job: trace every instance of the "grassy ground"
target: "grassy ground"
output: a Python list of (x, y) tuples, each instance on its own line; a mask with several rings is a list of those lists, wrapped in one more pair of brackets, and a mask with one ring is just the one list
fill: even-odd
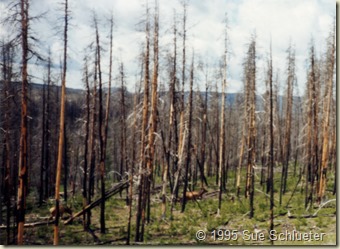
[[(214, 183), (214, 178), (208, 179), (209, 183), (208, 191), (199, 202), (190, 201), (187, 205), (184, 213), (180, 213), (181, 205), (176, 204), (173, 219), (169, 220), (170, 212), (167, 208), (167, 219), (161, 219), (160, 201), (159, 194), (152, 196), (151, 221), (145, 228), (144, 243), (161, 245), (198, 244), (239, 245), (269, 245), (269, 199), (265, 193), (265, 189), (259, 185), (258, 173), (255, 179), (256, 183), (255, 190), (255, 216), (249, 220), (249, 199), (245, 199), (243, 195), (238, 198), (231, 199), (235, 192), (232, 172), (229, 176), (230, 180), (227, 185), (227, 190), (223, 195), (221, 215), (217, 217), (217, 209), (218, 205), (217, 194), (212, 194), (218, 190)], [(304, 198), (303, 183), (299, 184), (293, 197), (292, 192), (296, 185), (298, 179), (289, 174), (288, 191), (283, 197), (281, 207), (279, 203), (279, 190), (280, 176), (276, 173), (275, 186), (275, 229), (273, 233), (277, 236), (283, 233), (280, 240), (274, 241), (274, 245), (336, 245), (336, 202), (331, 202), (322, 208), (313, 219), (302, 217), (314, 213), (318, 210), (317, 206), (310, 207), (307, 212), (304, 207)], [(122, 197), (117, 195), (109, 199), (106, 203), (106, 234), (99, 234), (99, 207), (92, 209), (92, 229), (99, 240), (95, 241), (93, 235), (83, 231), (82, 219), (77, 217), (71, 225), (60, 225), (60, 245), (126, 244), (128, 208), (125, 204), (124, 192)], [(38, 245), (53, 244), (53, 224), (25, 229), (25, 243)], [(27, 223), (37, 221), (44, 217), (49, 216), (48, 211), (51, 204), (38, 208), (32, 204), (28, 204), (29, 209), (25, 219)], [(285, 237), (286, 232), (293, 233), (294, 229), (298, 233), (307, 233), (313, 235), (312, 240), (308, 238), (300, 240)], [(75, 211), (81, 210), (81, 196), (76, 196), (71, 199), (69, 203)], [(329, 200), (336, 198), (331, 193), (333, 180), (329, 179), (326, 194)], [(203, 230), (206, 236), (204, 240), (197, 239), (196, 234), (198, 230)], [(133, 218), (131, 244), (133, 244), (135, 227), (135, 215)], [(322, 240), (314, 240), (315, 233), (323, 236)], [(288, 218), (288, 210), (297, 218)], [(1, 240), (3, 241), (5, 233), (1, 232)], [(258, 228), (260, 232), (256, 233)]]

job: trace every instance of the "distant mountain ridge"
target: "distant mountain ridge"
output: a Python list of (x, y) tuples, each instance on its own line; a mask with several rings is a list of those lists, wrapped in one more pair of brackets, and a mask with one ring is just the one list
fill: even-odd
[[(232, 104), (236, 103), (237, 98), (240, 98), (240, 101), (243, 102), (243, 93), (226, 93), (226, 102), (227, 106), (234, 105)], [(66, 94), (79, 95), (77, 94), (83, 95), (86, 90), (84, 89), (66, 87)], [(29, 85), (30, 89), (35, 93), (35, 91), (42, 91), (44, 86), (43, 84), (31, 82)], [(261, 96), (257, 95), (256, 98), (256, 103), (258, 111), (264, 111), (264, 100)], [(222, 97), (222, 93), (214, 91), (216, 92), (208, 92), (208, 102), (211, 102), (212, 98), (216, 98), (216, 93), (221, 102)], [(285, 97), (280, 95), (278, 99), (280, 111), (284, 110), (283, 109), (283, 105)], [(11, 87), (15, 87), (17, 89), (21, 89), (21, 82), (17, 81), (11, 83)], [(119, 87), (111, 87), (111, 93), (113, 94), (118, 92), (122, 89)], [(166, 96), (168, 92), (166, 91), (160, 91), (158, 96)], [(184, 94), (185, 100), (187, 100), (189, 96), (189, 91), (185, 91)], [(295, 96), (293, 100), (294, 102), (301, 101), (301, 97)], [(61, 89), (61, 86), (57, 85), (51, 85), (52, 89)], [(4, 80), (0, 80), (0, 90), (3, 89)], [(205, 92), (201, 91), (200, 94), (203, 101), (205, 97)], [(125, 89), (127, 95), (131, 95), (134, 94)], [(103, 88), (104, 91), (107, 91), (108, 88)], [(193, 93), (197, 94), (197, 90)]]

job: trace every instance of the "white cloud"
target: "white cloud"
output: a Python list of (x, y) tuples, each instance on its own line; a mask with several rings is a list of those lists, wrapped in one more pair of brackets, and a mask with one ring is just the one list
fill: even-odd
[[(335, 5), (333, 1), (325, 0), (287, 0), (283, 1), (263, 0), (220, 0), (198, 1), (194, 0), (189, 2), (188, 11), (187, 58), (191, 58), (192, 46), (201, 57), (203, 61), (209, 59), (211, 66), (215, 67), (224, 50), (223, 23), (225, 12), (228, 12), (229, 26), (229, 44), (230, 54), (228, 74), (229, 78), (228, 92), (232, 92), (242, 89), (241, 83), (242, 77), (242, 64), (251, 34), (256, 30), (257, 40), (258, 66), (263, 67), (269, 50), (270, 40), (272, 40), (274, 67), (279, 68), (282, 75), (285, 69), (286, 50), (290, 40), (295, 44), (298, 81), (301, 89), (305, 83), (305, 61), (308, 56), (308, 47), (313, 36), (318, 54), (324, 51), (325, 41), (330, 29), (335, 13)], [(138, 58), (141, 45), (144, 41), (143, 26), (139, 24), (145, 16), (145, 0), (117, 0), (113, 1), (103, 0), (68, 0), (72, 17), (69, 33), (69, 87), (82, 87), (81, 76), (82, 61), (84, 54), (84, 49), (94, 38), (94, 32), (91, 24), (92, 16), (92, 10), (96, 11), (100, 24), (102, 46), (108, 50), (108, 33), (109, 29), (107, 19), (113, 11), (115, 21), (114, 42), (114, 73), (116, 74), (119, 60), (124, 61), (130, 91), (134, 89), (135, 76), (139, 71)], [(60, 0), (41, 0), (32, 2), (31, 9), (36, 14), (49, 10), (47, 16), (39, 23), (31, 24), (43, 42), (41, 49), (47, 55), (47, 48), (51, 46), (54, 62), (58, 64), (62, 48), (61, 34), (55, 35), (57, 28), (55, 27), (58, 22), (60, 31), (63, 24), (59, 19), (62, 15)], [(160, 0), (160, 39), (161, 51), (165, 50), (164, 46), (172, 46), (172, 32), (173, 12), (176, 11), (179, 24), (177, 28), (181, 31), (182, 6), (179, 1), (172, 1)], [(108, 67), (108, 51), (103, 55), (103, 71), (107, 75)], [(258, 68), (259, 84), (263, 83), (261, 76), (264, 68)], [(179, 61), (182, 41), (178, 36), (178, 53)], [(5, 13), (6, 4), (2, 2), (0, 6), (1, 13)], [(153, 11), (154, 1), (149, 1), (151, 12)], [(0, 36), (6, 36), (6, 31), (1, 29)], [(108, 80), (105, 74), (104, 81)], [(283, 75), (280, 80), (284, 82)], [(172, 52), (172, 47), (168, 48)]]

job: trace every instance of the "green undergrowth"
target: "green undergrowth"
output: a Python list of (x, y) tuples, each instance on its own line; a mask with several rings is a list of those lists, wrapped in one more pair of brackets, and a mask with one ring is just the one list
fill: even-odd
[[(167, 206), (166, 219), (161, 219), (161, 201), (157, 192), (151, 199), (150, 222), (145, 225), (144, 244), (155, 245), (213, 244), (220, 245), (270, 245), (268, 230), (270, 226), (270, 203), (269, 196), (266, 192), (266, 186), (259, 185), (260, 171), (255, 173), (254, 217), (249, 218), (249, 199), (245, 198), (244, 194), (245, 172), (243, 172), (241, 193), (238, 198), (235, 193), (234, 172), (230, 171), (226, 188), (222, 196), (222, 204), (219, 216), (217, 215), (218, 203), (217, 187), (215, 183), (215, 177), (208, 177), (208, 193), (204, 195), (202, 200), (188, 202), (184, 213), (181, 212), (181, 204), (177, 203), (174, 208), (172, 220), (170, 217), (170, 205), (168, 201)], [(289, 172), (287, 183), (287, 192), (283, 195), (281, 206), (279, 202), (280, 174), (275, 173), (274, 214), (274, 228), (276, 233), (280, 233), (296, 231), (306, 233), (325, 233), (322, 241), (310, 240), (278, 240), (274, 241), (274, 245), (336, 245), (336, 202), (331, 202), (319, 210), (319, 206), (313, 204), (307, 211), (304, 205), (305, 196), (303, 180), (297, 186), (298, 174), (294, 177), (293, 173)], [(106, 233), (101, 235), (99, 219), (100, 211), (99, 206), (92, 210), (91, 227), (92, 233), (83, 230), (82, 217), (77, 218), (69, 225), (60, 224), (60, 245), (92, 245), (99, 244), (108, 245), (112, 244), (117, 245), (126, 243), (128, 217), (128, 210), (125, 199), (125, 190), (121, 196), (118, 194), (108, 199), (105, 206)], [(53, 245), (53, 224), (49, 224), (25, 229), (25, 238), (26, 244), (39, 245)], [(48, 210), (53, 204), (53, 200), (40, 207), (33, 204), (34, 200), (29, 198), (26, 221), (34, 222), (49, 215)], [(82, 209), (82, 199), (81, 194), (69, 197), (68, 205), (72, 207), (75, 212)], [(334, 177), (330, 175), (326, 191), (326, 201), (337, 198), (332, 193), (333, 184), (330, 180)], [(130, 242), (134, 244), (136, 209), (134, 200)], [(196, 232), (202, 229), (206, 234), (205, 240), (196, 239)], [(213, 231), (226, 233), (221, 241), (212, 235)], [(255, 227), (265, 235), (263, 240), (256, 238), (256, 232)], [(234, 231), (237, 239), (231, 240), (227, 234)], [(255, 238), (249, 239), (244, 237), (245, 231), (255, 236)], [(307, 217), (317, 212), (317, 217)], [(6, 233), (1, 233), (1, 241)], [(289, 212), (294, 218), (287, 217)], [(158, 178), (156, 185), (160, 183)], [(194, 189), (199, 189), (199, 185)]]

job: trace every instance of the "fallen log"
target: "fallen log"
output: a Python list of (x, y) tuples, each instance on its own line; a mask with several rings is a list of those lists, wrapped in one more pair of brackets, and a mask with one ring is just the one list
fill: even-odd
[[(84, 208), (82, 210), (75, 214), (65, 221), (64, 220), (64, 225), (66, 225), (73, 221), (75, 218), (79, 216), (97, 206), (101, 203), (102, 199), (103, 198), (100, 198), (96, 200), (89, 204)], [(111, 189), (106, 192), (104, 198), (104, 200), (106, 200), (112, 196), (118, 193), (124, 189), (128, 187), (129, 183), (128, 184), (128, 180), (125, 181), (120, 183), (115, 186)]]
[(99, 238), (98, 239), (98, 235), (97, 237), (96, 235), (92, 229), (88, 227), (86, 230), (88, 232), (93, 236), (95, 242), (97, 243), (101, 242)]
[(329, 203), (336, 201), (336, 199), (333, 199), (329, 200), (321, 204), (320, 205), (318, 210), (312, 214), (308, 214), (299, 216), (292, 215), (288, 209), (287, 217), (291, 219), (298, 218), (316, 218), (318, 213), (323, 207)]
[(337, 201), (335, 200), (337, 199), (333, 199), (329, 200), (325, 202), (320, 204), (319, 209), (312, 215), (315, 216), (316, 216), (319, 211), (326, 205), (331, 202)]
[[(56, 221), (54, 220), (49, 220), (45, 221), (41, 221), (32, 223), (25, 223), (24, 226), (26, 228), (34, 227), (39, 226), (45, 225), (52, 224)], [(8, 227), (5, 225), (1, 225), (0, 228), (0, 230), (6, 229)], [(11, 229), (14, 227), (10, 227)]]

